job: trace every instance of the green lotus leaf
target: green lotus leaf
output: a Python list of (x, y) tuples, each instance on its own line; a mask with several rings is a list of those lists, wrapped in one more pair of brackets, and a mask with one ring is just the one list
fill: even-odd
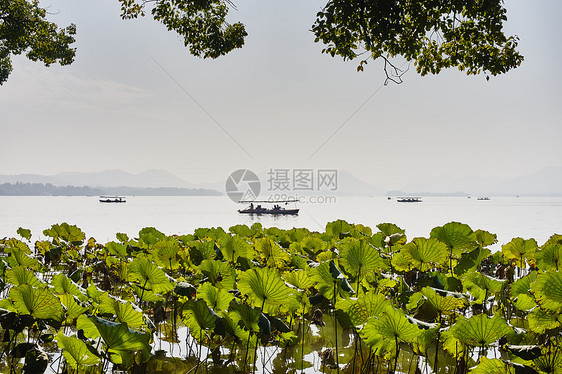
[(562, 273), (556, 272), (548, 272), (544, 273), (538, 274), (535, 282), (531, 286), (531, 290), (540, 306), (549, 311), (556, 313), (562, 313)]
[[(405, 233), (405, 231), (396, 225), (391, 223), (381, 223), (376, 226), (382, 234), (382, 239), (381, 248), (383, 245), (390, 247), (398, 245), (405, 244), (407, 240)], [(372, 239), (375, 243), (379, 241), (373, 235)]]
[(139, 286), (133, 283), (132, 288), (132, 289), (137, 296), (139, 297), (139, 301), (143, 302), (147, 302), (156, 303), (162, 301), (164, 301), (164, 297), (158, 294), (155, 294), (152, 290), (146, 289), (144, 289)]
[(139, 231), (139, 239), (138, 241), (140, 246), (144, 248), (150, 248), (160, 240), (164, 239), (167, 236), (153, 227), (145, 227)]
[(76, 319), (81, 315), (85, 313), (89, 308), (81, 305), (76, 301), (76, 297), (74, 295), (67, 293), (62, 294), (57, 296), (66, 309), (66, 320), (72, 323)]
[(445, 264), (448, 255), (447, 246), (443, 243), (436, 239), (415, 238), (413, 241), (403, 246), (400, 252), (411, 265), (421, 271), (427, 271), (436, 267), (441, 267)]
[(51, 284), (54, 288), (56, 293), (60, 294), (64, 294), (66, 293), (71, 294), (77, 297), (80, 301), (85, 301), (87, 298), (73, 281), (63, 274), (59, 273), (54, 276), (51, 281)]
[(94, 302), (98, 303), (100, 302), (100, 298), (103, 293), (104, 292), (100, 290), (94, 285), (96, 284), (90, 284), (87, 288), (86, 290), (87, 296), (93, 300)]
[(111, 241), (111, 242), (106, 243), (105, 246), (106, 249), (111, 255), (116, 256), (122, 259), (125, 259), (128, 255), (127, 250), (125, 245)]
[(37, 319), (53, 319), (57, 321), (62, 321), (63, 308), (59, 299), (53, 295), (52, 291), (47, 287), (36, 288), (26, 284), (23, 284), (11, 289), (9, 297), (20, 314), (28, 314)]
[(509, 296), (513, 303), (516, 308), (523, 311), (528, 311), (535, 307), (536, 303), (534, 298), (530, 292), (531, 283), (535, 282), (537, 273), (532, 271), (530, 274), (519, 279), (512, 284), (511, 285), (509, 291)]
[(77, 318), (76, 322), (76, 326), (78, 330), (82, 330), (86, 338), (91, 339), (96, 339), (102, 336), (95, 323), (87, 315), (83, 314)]
[(342, 299), (336, 302), (336, 309), (342, 310), (344, 312), (348, 315), (353, 325), (357, 327), (366, 323), (370, 317), (376, 316), (380, 316), (385, 309), (389, 306), (391, 306), (391, 302), (384, 297), (384, 295), (367, 292), (356, 299), (346, 298), (347, 299)]
[(203, 260), (212, 260), (216, 258), (215, 244), (214, 241), (208, 239), (204, 239), (191, 242), (189, 252), (191, 261), (197, 266), (200, 265)]
[(6, 280), (13, 285), (17, 286), (21, 284), (27, 284), (34, 287), (40, 287), (42, 284), (36, 277), (33, 271), (29, 270), (22, 266), (16, 266), (6, 271)]
[(38, 269), (39, 263), (37, 259), (29, 257), (25, 252), (25, 251), (20, 248), (12, 247), (10, 250), (10, 256), (5, 260), (12, 269), (19, 266), (26, 268), (34, 269)]
[(319, 293), (329, 300), (334, 300), (334, 298), (344, 298), (349, 296), (353, 291), (348, 282), (335, 265), (333, 261), (328, 262), (321, 262), (316, 268), (312, 268), (310, 272), (312, 280), (315, 284), (315, 287)]
[(79, 367), (98, 365), (101, 361), (100, 357), (96, 356), (92, 352), (84, 342), (74, 336), (67, 337), (60, 331), (55, 337), (58, 347), (62, 349), (62, 352), (67, 364), (75, 370)]
[(448, 330), (443, 330), (440, 332), (441, 338), (440, 338), (443, 344), (443, 349), (448, 352), (454, 357), (458, 359), (464, 358), (467, 354), (466, 344), (460, 340), (456, 338), (450, 329)]
[(239, 260), (237, 259), (241, 257), (248, 259), (254, 259), (254, 250), (252, 246), (244, 239), (239, 236), (235, 235), (233, 236), (227, 236), (223, 238), (220, 242), (220, 250), (226, 260), (235, 263)]
[[(260, 313), (259, 309), (251, 307), (247, 305), (238, 303), (236, 300), (233, 300), (230, 305), (230, 310), (233, 311), (229, 314), (234, 321), (236, 321), (239, 326), (245, 329), (244, 331), (257, 332), (259, 331), (259, 324)], [(248, 334), (245, 334), (246, 339), (247, 338)], [(237, 336), (240, 337), (238, 333)]]
[(479, 247), (469, 252), (462, 253), (457, 265), (455, 267), (453, 272), (457, 275), (461, 275), (467, 272), (471, 271), (475, 271), (479, 267), (483, 260), (487, 258), (491, 255), (491, 251), (487, 248)]
[(275, 312), (276, 308), (282, 304), (286, 304), (290, 303), (291, 299), (295, 299), (291, 289), (285, 283), (277, 270), (268, 268), (254, 268), (240, 274), (238, 283), (237, 284), (238, 288), (243, 295), (247, 295), (254, 306), (262, 308), (267, 312)]
[(126, 323), (120, 323), (112, 322), (96, 316), (93, 316), (89, 318), (96, 326), (102, 338), (109, 349), (117, 350), (119, 351), (142, 352), (143, 356), (143, 361), (147, 361), (150, 357), (150, 352), (151, 348), (149, 343), (150, 341), (151, 335), (147, 333), (142, 333), (129, 329)]
[(236, 225), (229, 228), (229, 232), (235, 235), (237, 235), (241, 237), (252, 237), (252, 231), (247, 225), (239, 224), (240, 225)]
[(149, 289), (156, 293), (163, 293), (171, 290), (174, 288), (173, 284), (169, 281), (164, 271), (146, 257), (141, 257), (139, 256), (128, 265), (130, 280), (137, 281), (141, 288)]
[(165, 238), (155, 243), (152, 249), (152, 256), (157, 265), (169, 270), (173, 270), (178, 269), (180, 265), (177, 256), (177, 254), (180, 248), (179, 243), (175, 238)]
[(276, 243), (272, 240), (268, 238), (260, 238), (255, 240), (255, 249), (259, 256), (265, 264), (269, 267), (281, 268), (287, 263), (291, 261), (291, 256), (286, 252)]
[(194, 231), (194, 236), (198, 239), (209, 238), (215, 240), (213, 241), (217, 241), (221, 239), (227, 235), (225, 231), (220, 227), (216, 228), (212, 227), (214, 228), (199, 228)]
[(558, 314), (554, 314), (548, 313), (543, 310), (539, 308), (534, 308), (527, 316), (527, 320), (530, 330), (537, 333), (542, 334), (547, 330), (555, 329), (561, 326), (562, 316)]
[(486, 357), (482, 357), (478, 365), (470, 370), (470, 374), (515, 374), (516, 371), (512, 364), (506, 362), (499, 359), (490, 359)]
[(522, 268), (526, 268), (525, 260), (533, 257), (533, 255), (538, 248), (537, 243), (535, 239), (531, 239), (525, 240), (522, 238), (513, 238), (510, 242), (502, 246), (502, 252), (506, 258), (513, 260), (518, 267)]
[(434, 238), (437, 239), (446, 245), (449, 249), (453, 258), (460, 258), (462, 253), (469, 252), (476, 248), (476, 236), (472, 229), (468, 225), (457, 222), (450, 222), (442, 226), (433, 228), (430, 233), (430, 238)]
[(3, 249), (6, 253), (10, 253), (14, 250), (18, 249), (25, 254), (31, 254), (32, 252), (29, 247), (26, 243), (18, 239), (14, 238), (9, 238), (11, 239), (3, 240), (2, 243), (4, 245), (4, 249)]
[(22, 237), (29, 241), (30, 239), (31, 241), (32, 233), (31, 235), (31, 230), (20, 227), (17, 229), (17, 233)]
[(234, 268), (229, 264), (225, 262), (214, 260), (203, 260), (200, 265), (199, 268), (202, 274), (206, 276), (209, 281), (217, 288), (223, 288), (229, 290), (235, 288), (236, 278), (236, 272)]
[(346, 270), (348, 274), (357, 275), (360, 279), (364, 278), (366, 274), (386, 267), (377, 250), (368, 243), (367, 241), (354, 238), (346, 238), (340, 242), (340, 252), (339, 257), (341, 266)]
[(302, 254), (306, 254), (310, 255), (312, 260), (315, 260), (316, 256), (327, 248), (327, 243), (316, 235), (311, 236), (307, 236), (303, 238), (300, 242), (300, 246), (302, 251), (299, 252)]
[(480, 304), (486, 298), (502, 291), (503, 287), (507, 285), (507, 280), (499, 280), (491, 277), (485, 274), (477, 272), (471, 272), (466, 274), (462, 277), (462, 281), (464, 288), (470, 292), (476, 299)]
[(395, 309), (393, 306), (387, 306), (380, 317), (371, 317), (360, 332), (360, 334), (366, 344), (378, 354), (387, 357), (391, 357), (396, 355), (396, 344), (401, 342), (412, 343), (416, 341), (422, 331), (415, 325), (410, 322), (402, 310)]
[(461, 317), (457, 321), (451, 328), (451, 331), (454, 337), (466, 344), (473, 346), (487, 346), (495, 342), (507, 334), (513, 331), (508, 325), (504, 318), (499, 315), (495, 315), (491, 318), (484, 314), (479, 314), (468, 319)]
[(465, 299), (459, 298), (452, 296), (442, 296), (438, 294), (436, 290), (429, 287), (425, 287), (420, 291), (426, 299), (440, 314), (447, 315), (453, 314), (455, 310), (460, 309), (465, 307), (469, 304)]
[(283, 279), (289, 284), (301, 290), (306, 290), (311, 287), (312, 287), (313, 283), (308, 271), (300, 269), (302, 270), (290, 271), (284, 272), (282, 275)]
[(208, 306), (216, 312), (225, 312), (228, 310), (230, 303), (235, 297), (225, 289), (220, 289), (215, 287), (209, 283), (205, 283), (200, 285), (197, 291), (197, 298), (205, 300)]
[(332, 222), (327, 223), (325, 230), (326, 234), (327, 234), (334, 238), (338, 240), (348, 236), (353, 226), (343, 220), (337, 220)]
[(542, 355), (532, 361), (534, 365), (539, 371), (539, 373), (552, 373), (559, 374), (562, 370), (562, 356), (559, 350), (559, 344), (553, 351), (551, 347), (543, 347), (541, 351)]
[(64, 221), (62, 224), (56, 224), (52, 225), (50, 229), (43, 230), (43, 234), (53, 238), (55, 242), (58, 242), (58, 239), (61, 239), (66, 242), (71, 243), (80, 243), (86, 239), (85, 233), (75, 225), (70, 225)]
[(200, 299), (196, 301), (187, 301), (184, 305), (184, 316), (183, 318), (185, 323), (190, 329), (191, 335), (201, 343), (203, 340), (205, 330), (210, 330), (214, 329), (217, 320), (217, 316), (209, 307), (203, 299)]
[(544, 271), (558, 271), (562, 270), (562, 244), (556, 243), (550, 243), (544, 245), (541, 249), (536, 252), (535, 253), (536, 264), (538, 268)]
[(413, 269), (413, 265), (404, 255), (404, 254), (400, 252), (397, 252), (392, 255), (391, 264), (395, 271), (398, 272), (405, 272)]
[(475, 231), (475, 235), (476, 241), (481, 247), (486, 247), (493, 244), (497, 243), (497, 235), (491, 233), (487, 231), (479, 229)]
[(116, 233), (116, 238), (119, 242), (123, 243), (127, 243), (129, 240), (129, 238), (127, 234), (125, 233)]
[(137, 328), (144, 325), (144, 318), (142, 312), (139, 310), (134, 308), (131, 303), (125, 303), (118, 300), (106, 293), (105, 293), (100, 296), (100, 303), (98, 307), (101, 314), (106, 314), (115, 315), (117, 322), (126, 323), (129, 328)]

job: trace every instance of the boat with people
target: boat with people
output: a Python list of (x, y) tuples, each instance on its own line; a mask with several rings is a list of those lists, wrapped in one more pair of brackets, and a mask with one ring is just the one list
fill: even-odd
[(422, 198), (420, 197), (397, 197), (397, 201), (400, 202), (422, 202)]
[[(277, 201), (273, 202), (267, 201), (241, 201), (241, 203), (246, 203), (250, 202), (250, 206), (245, 209), (239, 209), (238, 212), (245, 214), (255, 214), (262, 215), (260, 214), (283, 215), (297, 215), (299, 211), (299, 208), (289, 209), (281, 206), (277, 203), (285, 203), (286, 206), (290, 202), (297, 202), (293, 200), (288, 200), (286, 201)], [(254, 203), (261, 203), (274, 204), (273, 207), (265, 207), (260, 204), (255, 205)]]
[(99, 201), (99, 202), (106, 203), (124, 203), (126, 202), (126, 198), (121, 196), (100, 196)]
[(491, 199), (488, 197), (478, 197), (477, 200), (482, 201), (487, 201)]

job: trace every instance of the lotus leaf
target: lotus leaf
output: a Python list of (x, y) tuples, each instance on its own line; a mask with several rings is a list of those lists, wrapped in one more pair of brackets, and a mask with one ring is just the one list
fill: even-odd
[(86, 312), (89, 308), (81, 305), (77, 302), (75, 296), (68, 293), (64, 293), (66, 294), (58, 295), (58, 297), (66, 309), (66, 320), (71, 323), (81, 315)]
[(507, 284), (507, 280), (501, 280), (494, 278), (482, 273), (476, 272), (471, 272), (466, 274), (462, 277), (463, 287), (467, 290), (476, 298), (476, 302), (481, 303), (489, 296), (500, 292)]
[(136, 280), (142, 288), (146, 288), (151, 290), (156, 293), (163, 293), (172, 290), (174, 286), (168, 279), (164, 271), (146, 257), (141, 257), (139, 256), (128, 265), (130, 279), (134, 281)]
[(17, 229), (17, 233), (22, 237), (29, 241), (30, 239), (31, 241), (32, 233), (31, 235), (31, 230), (20, 227)]
[(366, 241), (353, 238), (347, 238), (341, 242), (340, 245), (341, 250), (339, 255), (340, 263), (347, 272), (357, 278), (364, 279), (366, 273), (372, 272), (378, 269), (382, 269), (386, 267), (377, 250)]
[(125, 245), (111, 241), (111, 242), (106, 243), (105, 247), (109, 253), (122, 259), (124, 259), (128, 256), (127, 250)]
[(461, 317), (457, 321), (451, 328), (451, 332), (455, 338), (466, 344), (473, 346), (488, 346), (507, 334), (513, 331), (511, 327), (508, 326), (504, 318), (499, 315), (495, 315), (491, 318), (484, 314), (478, 314), (480, 315), (475, 315), (468, 319)]
[(99, 364), (101, 360), (98, 356), (94, 355), (85, 343), (79, 339), (73, 336), (67, 337), (60, 331), (56, 336), (57, 345), (63, 350), (63, 354), (68, 365), (76, 370), (80, 367), (87, 366), (91, 366)]
[(63, 294), (67, 293), (76, 296), (81, 301), (85, 301), (87, 298), (73, 281), (61, 273), (54, 276), (51, 281), (51, 285), (54, 286), (55, 292), (59, 294)]
[(106, 293), (101, 295), (100, 300), (99, 309), (100, 313), (105, 314), (115, 315), (117, 322), (126, 323), (129, 328), (137, 328), (144, 325), (144, 318), (142, 312), (129, 303), (122, 302), (111, 296)]
[(309, 274), (306, 270), (298, 270), (294, 271), (290, 271), (284, 272), (282, 276), (285, 281), (291, 285), (301, 290), (306, 290), (313, 285), (312, 280)]
[(562, 244), (558, 243), (550, 243), (545, 245), (535, 253), (535, 257), (538, 268), (544, 271), (557, 271), (562, 270)]
[(360, 332), (361, 337), (364, 339), (365, 343), (379, 355), (387, 357), (392, 357), (396, 355), (397, 344), (401, 342), (414, 343), (422, 332), (417, 326), (411, 323), (405, 315), (403, 311), (396, 309), (392, 306), (387, 306), (380, 317), (371, 317)]
[(277, 244), (272, 240), (268, 238), (260, 238), (255, 240), (255, 250), (266, 265), (266, 266), (276, 268), (281, 268), (287, 263), (291, 261), (291, 256), (286, 252)]
[(562, 316), (558, 314), (550, 314), (539, 308), (535, 308), (532, 312), (527, 315), (527, 319), (530, 330), (540, 334), (545, 333), (545, 331), (557, 328), (561, 326)]
[(235, 288), (236, 277), (236, 273), (233, 267), (228, 264), (228, 263), (216, 260), (203, 260), (200, 265), (199, 268), (202, 274), (206, 276), (213, 285), (218, 288), (223, 288), (229, 290)]
[(95, 325), (108, 348), (120, 351), (126, 351), (135, 352), (139, 351), (143, 352), (144, 361), (148, 359), (151, 348), (149, 344), (151, 335), (147, 333), (142, 333), (129, 329), (126, 323), (120, 323), (112, 322), (96, 316), (89, 317), (90, 319)]
[(430, 233), (430, 238), (434, 238), (437, 239), (446, 245), (449, 249), (451, 258), (460, 258), (462, 253), (469, 252), (476, 248), (476, 236), (472, 229), (468, 225), (457, 222), (450, 222), (442, 226), (433, 228)]
[(548, 272), (544, 273), (538, 274), (535, 282), (531, 286), (531, 290), (541, 307), (551, 312), (558, 313), (562, 313), (562, 273), (556, 272)]
[(482, 357), (478, 365), (469, 372), (472, 374), (516, 374), (514, 367), (510, 363), (497, 359), (490, 359), (486, 357)]
[(296, 299), (290, 288), (288, 287), (275, 269), (265, 268), (254, 268), (240, 274), (237, 286), (241, 293), (248, 296), (251, 302), (254, 306), (263, 308), (267, 312), (274, 312), (282, 304), (289, 304)]
[[(316, 256), (327, 248), (327, 243), (317, 236), (316, 235), (312, 236), (306, 236), (300, 241), (300, 245), (301, 251), (298, 253), (303, 254), (310, 255), (312, 260), (316, 260)], [(293, 244), (297, 244), (296, 242)]]
[(16, 286), (23, 284), (28, 284), (34, 287), (40, 287), (42, 284), (36, 277), (33, 271), (29, 270), (22, 266), (16, 266), (6, 271), (6, 278), (8, 282)]
[(9, 298), (13, 303), (18, 312), (22, 314), (28, 314), (37, 319), (53, 319), (57, 321), (61, 321), (63, 313), (63, 309), (60, 300), (56, 297), (55, 297), (50, 289), (46, 287), (36, 288), (26, 284), (23, 284), (11, 289)]
[(10, 256), (6, 260), (8, 264), (12, 268), (16, 267), (21, 266), (25, 268), (38, 269), (38, 259), (29, 257), (23, 250), (18, 247), (14, 247), (10, 249)]
[(440, 314), (447, 315), (453, 314), (455, 310), (460, 309), (468, 305), (467, 301), (464, 299), (451, 296), (442, 296), (437, 293), (437, 291), (429, 287), (425, 287), (420, 291), (426, 299)]
[(254, 250), (252, 246), (244, 239), (237, 235), (232, 236), (225, 236), (220, 242), (220, 250), (225, 259), (233, 263), (236, 263), (240, 257), (250, 259), (254, 259)]
[(247, 225), (239, 224), (240, 225), (236, 225), (229, 228), (229, 232), (233, 234), (237, 235), (241, 237), (252, 237), (252, 231)]
[(52, 225), (50, 229), (43, 230), (43, 234), (47, 236), (52, 237), (54, 242), (58, 243), (60, 239), (68, 243), (80, 243), (85, 240), (86, 237), (84, 232), (75, 225), (69, 225), (68, 223), (64, 222), (65, 223)]
[(218, 316), (211, 310), (203, 299), (200, 299), (196, 301), (187, 301), (184, 306), (184, 321), (187, 327), (188, 326), (193, 337), (201, 343), (203, 340), (204, 331), (214, 329)]
[(475, 238), (477, 243), (482, 247), (486, 247), (493, 244), (497, 243), (497, 235), (491, 233), (487, 231), (479, 229), (475, 231)]
[(315, 283), (315, 287), (319, 293), (329, 300), (333, 300), (335, 299), (349, 296), (353, 291), (347, 280), (335, 265), (333, 261), (328, 262), (322, 262), (315, 268), (311, 268), (311, 278)]
[(436, 239), (415, 238), (413, 241), (405, 245), (400, 251), (400, 252), (411, 265), (421, 271), (427, 271), (436, 267), (441, 267), (445, 264), (448, 254), (446, 245)]
[(220, 289), (213, 286), (209, 283), (205, 283), (198, 287), (200, 288), (197, 291), (197, 298), (205, 300), (208, 306), (216, 312), (223, 312), (223, 314), (228, 310), (230, 303), (234, 298), (234, 296), (224, 289)]
[(165, 238), (164, 234), (153, 227), (145, 227), (139, 231), (139, 245), (144, 248), (150, 248), (160, 240)]
[(352, 229), (352, 225), (343, 220), (337, 220), (332, 222), (327, 223), (325, 230), (326, 233), (337, 240), (339, 240), (349, 235), (349, 233)]
[(153, 246), (152, 251), (152, 256), (155, 262), (160, 266), (164, 268), (169, 270), (173, 270), (178, 269), (180, 265), (177, 256), (177, 254), (180, 249), (179, 242), (174, 238), (166, 238), (161, 240), (160, 240)]
[(385, 309), (392, 304), (384, 296), (384, 295), (367, 292), (356, 299), (346, 298), (336, 302), (336, 308), (345, 312), (349, 317), (353, 325), (357, 327), (366, 323), (370, 317), (380, 316)]
[(525, 261), (531, 259), (538, 248), (537, 242), (533, 239), (524, 240), (523, 238), (513, 238), (510, 242), (502, 246), (502, 251), (505, 257), (512, 260), (521, 268), (526, 268)]

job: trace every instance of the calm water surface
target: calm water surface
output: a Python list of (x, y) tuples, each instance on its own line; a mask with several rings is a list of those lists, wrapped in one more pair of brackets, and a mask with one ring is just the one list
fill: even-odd
[(474, 229), (484, 229), (498, 235), (499, 245), (509, 242), (513, 237), (534, 238), (542, 245), (553, 233), (562, 233), (562, 198), (493, 197), (488, 202), (464, 197), (436, 197), (424, 198), (422, 203), (399, 203), (395, 200), (389, 200), (385, 197), (337, 197), (335, 202), (322, 204), (317, 203), (299, 204), (300, 212), (298, 216), (248, 216), (236, 212), (243, 206), (233, 203), (225, 196), (207, 197), (128, 197), (126, 204), (100, 204), (97, 197), (0, 197), (0, 237), (17, 236), (16, 229), (20, 227), (31, 229), (35, 239), (44, 238), (42, 231), (56, 223), (68, 222), (81, 228), (87, 235), (103, 243), (114, 239), (117, 232), (123, 232), (134, 238), (142, 227), (152, 226), (167, 234), (188, 234), (200, 227), (222, 227), (226, 229), (237, 224), (252, 224), (259, 221), (265, 227), (275, 226), (284, 229), (302, 227), (317, 231), (323, 231), (327, 222), (343, 219), (351, 223), (360, 223), (376, 230), (376, 225), (383, 222), (392, 222), (405, 229), (409, 239), (419, 236), (428, 236), (432, 228), (454, 220), (468, 224)]

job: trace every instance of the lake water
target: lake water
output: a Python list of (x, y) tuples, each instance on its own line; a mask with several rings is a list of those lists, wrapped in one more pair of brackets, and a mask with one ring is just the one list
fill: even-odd
[(432, 228), (454, 220), (470, 225), (473, 230), (483, 229), (498, 235), (498, 248), (515, 237), (535, 238), (540, 245), (555, 233), (562, 233), (562, 197), (493, 197), (488, 201), (458, 197), (425, 197), (421, 203), (399, 203), (395, 199), (389, 200), (385, 196), (369, 197), (335, 197), (336, 201), (329, 203), (299, 203), (300, 212), (298, 216), (250, 216), (237, 213), (242, 206), (231, 201), (225, 196), (201, 197), (128, 197), (126, 204), (106, 204), (98, 202), (98, 197), (4, 197), (0, 198), (0, 237), (17, 236), (16, 230), (20, 227), (31, 229), (35, 240), (44, 238), (42, 231), (53, 224), (65, 222), (79, 226), (89, 236), (102, 243), (114, 240), (116, 232), (123, 232), (134, 238), (142, 227), (152, 226), (167, 234), (189, 234), (199, 227), (222, 227), (226, 229), (237, 224), (252, 224), (259, 221), (264, 227), (275, 226), (284, 229), (303, 227), (315, 231), (323, 231), (327, 222), (343, 219), (351, 223), (360, 223), (376, 230), (376, 225), (385, 222), (395, 223), (405, 230), (409, 240), (418, 236), (427, 237)]

